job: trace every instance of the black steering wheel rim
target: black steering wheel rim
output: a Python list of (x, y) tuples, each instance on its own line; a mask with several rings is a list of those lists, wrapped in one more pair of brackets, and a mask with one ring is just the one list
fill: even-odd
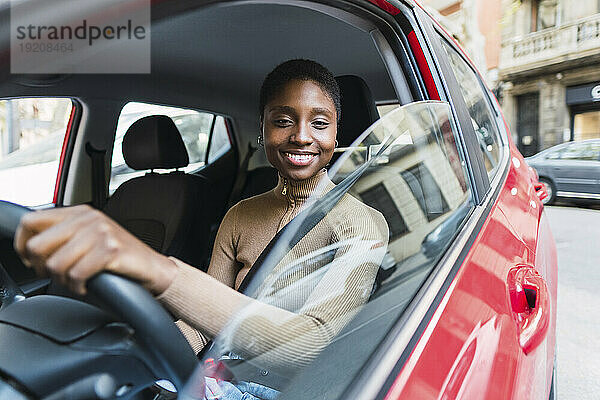
[[(101, 273), (88, 281), (87, 288), (100, 302), (103, 308), (120, 318), (134, 329), (136, 337), (147, 350), (152, 354), (159, 364), (157, 369), (164, 375), (156, 378), (163, 379), (169, 379), (180, 392), (183, 388), (184, 384), (196, 368), (198, 361), (192, 349), (183, 335), (173, 322), (170, 316), (149, 292), (137, 283), (121, 276), (109, 273)], [(0, 200), (0, 237), (13, 239), (22, 216), (33, 210), (24, 206)]]

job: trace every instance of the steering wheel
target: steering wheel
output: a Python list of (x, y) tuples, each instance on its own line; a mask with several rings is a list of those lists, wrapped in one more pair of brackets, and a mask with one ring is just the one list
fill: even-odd
[[(183, 335), (175, 325), (169, 315), (147, 290), (140, 285), (126, 278), (110, 273), (101, 273), (88, 281), (87, 288), (101, 303), (103, 308), (120, 318), (124, 322), (128, 323), (135, 331), (135, 336), (140, 342), (154, 357), (159, 362), (158, 369), (163, 375), (159, 378), (169, 379), (179, 391), (183, 390), (183, 385), (197, 366), (198, 361), (192, 349)], [(0, 237), (13, 240), (22, 216), (33, 210), (23, 206), (0, 200)], [(7, 301), (12, 302), (18, 300), (15, 296), (23, 295), (18, 286), (11, 278), (6, 271), (0, 267), (1, 291), (8, 293)]]

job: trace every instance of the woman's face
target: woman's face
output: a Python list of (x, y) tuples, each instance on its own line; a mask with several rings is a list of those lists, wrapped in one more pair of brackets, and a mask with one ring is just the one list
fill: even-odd
[(334, 103), (318, 85), (311, 81), (294, 80), (287, 83), (278, 94), (271, 99), (265, 106), (263, 117), (263, 124), (264, 146), (268, 160), (284, 177), (294, 180), (301, 180), (309, 178), (315, 175), (328, 164), (332, 157), (334, 151), (337, 129), (337, 117)]

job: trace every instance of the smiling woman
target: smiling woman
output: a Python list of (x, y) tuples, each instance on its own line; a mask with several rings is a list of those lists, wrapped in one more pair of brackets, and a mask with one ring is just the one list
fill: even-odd
[[(271, 399), (280, 391), (280, 399), (507, 399), (529, 400), (549, 398), (554, 356), (556, 317), (556, 255), (548, 225), (536, 191), (536, 178), (512, 143), (497, 104), (464, 54), (414, 0), (394, 1), (395, 12), (385, 0), (276, 0), (197, 1), (79, 0), (76, 9), (64, 1), (22, 0), (0, 7), (0, 89), (2, 100), (67, 96), (76, 104), (58, 178), (55, 204), (24, 216), (15, 242), (21, 258), (12, 249), (17, 217), (11, 219), (10, 230), (0, 220), (0, 262), (28, 297), (11, 304), (18, 291), (0, 306), (0, 394), (7, 386), (32, 398), (64, 398), (108, 373), (117, 383), (109, 398), (157, 398), (156, 382), (168, 378), (180, 398)], [(35, 63), (10, 45), (13, 4), (27, 4), (25, 17), (51, 16), (44, 26), (60, 26), (97, 15), (94, 26), (123, 25), (117, 2), (135, 13), (148, 4), (148, 40), (111, 57), (100, 51), (101, 39), (78, 54), (62, 54)], [(110, 168), (130, 124), (137, 139), (126, 143), (125, 154), (151, 147), (138, 161), (148, 161), (140, 187), (128, 201), (114, 193), (107, 202), (125, 205), (119, 215), (136, 213), (130, 232), (111, 214), (88, 206), (109, 184)], [(78, 299), (60, 297), (62, 282), (81, 292), (89, 276), (116, 278), (110, 271), (137, 281), (114, 296), (119, 280), (103, 287), (116, 317)], [(266, 75), (284, 60), (313, 59), (328, 69), (305, 60), (286, 63), (265, 82), (260, 109), (258, 94)], [(22, 259), (52, 280), (24, 278)], [(190, 143), (202, 168), (188, 172), (182, 160), (194, 158)], [(13, 186), (23, 191), (36, 183), (30, 179), (18, 179)], [(157, 300), (172, 312), (157, 322)], [(514, 268), (524, 268), (523, 280), (506, 279)], [(124, 112), (131, 103), (146, 105), (130, 115)], [(328, 70), (334, 75), (341, 92), (341, 113), (334, 83)], [(170, 241), (158, 254), (150, 245)], [(153, 292), (142, 302), (140, 285)], [(265, 148), (253, 151), (259, 135)], [(465, 74), (472, 77), (465, 95)], [(87, 286), (93, 294), (96, 279)]]
[[(267, 158), (279, 173), (279, 184), (272, 190), (239, 202), (227, 212), (218, 230), (208, 272), (204, 273), (173, 257), (168, 258), (152, 250), (104, 215), (85, 206), (52, 210), (29, 214), (24, 217), (15, 239), (15, 247), (26, 262), (41, 274), (50, 274), (80, 293), (85, 291), (86, 281), (99, 272), (106, 270), (140, 281), (181, 320), (176, 323), (195, 351), (200, 352), (210, 338), (217, 336), (240, 309), (246, 310), (244, 318), (238, 318), (232, 340), (218, 355), (242, 359), (259, 357), (263, 367), (287, 377), (310, 363), (368, 300), (387, 247), (388, 227), (383, 214), (346, 193), (338, 196), (333, 208), (312, 227), (282, 261), (282, 265), (292, 266), (294, 273), (274, 274), (277, 284), (275, 297), (266, 302), (244, 295), (237, 291), (265, 248), (281, 230), (309, 205), (306, 199), (323, 197), (335, 187), (324, 168), (330, 161), (334, 152), (340, 109), (339, 88), (331, 72), (316, 62), (307, 60), (291, 60), (278, 66), (266, 78), (261, 91), (261, 126)], [(239, 382), (236, 387), (224, 381), (222, 390), (247, 391), (246, 382)], [(320, 254), (317, 262), (304, 264), (303, 259), (310, 254)], [(272, 390), (267, 386), (255, 384), (262, 387), (262, 392)]]

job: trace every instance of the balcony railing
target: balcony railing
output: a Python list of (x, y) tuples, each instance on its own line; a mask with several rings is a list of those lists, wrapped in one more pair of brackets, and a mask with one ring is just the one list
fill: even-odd
[(552, 63), (577, 59), (595, 53), (600, 53), (600, 14), (596, 14), (561, 26), (546, 29), (517, 38), (512, 38), (503, 42), (500, 63), (500, 69), (506, 72), (516, 72), (543, 66)]

